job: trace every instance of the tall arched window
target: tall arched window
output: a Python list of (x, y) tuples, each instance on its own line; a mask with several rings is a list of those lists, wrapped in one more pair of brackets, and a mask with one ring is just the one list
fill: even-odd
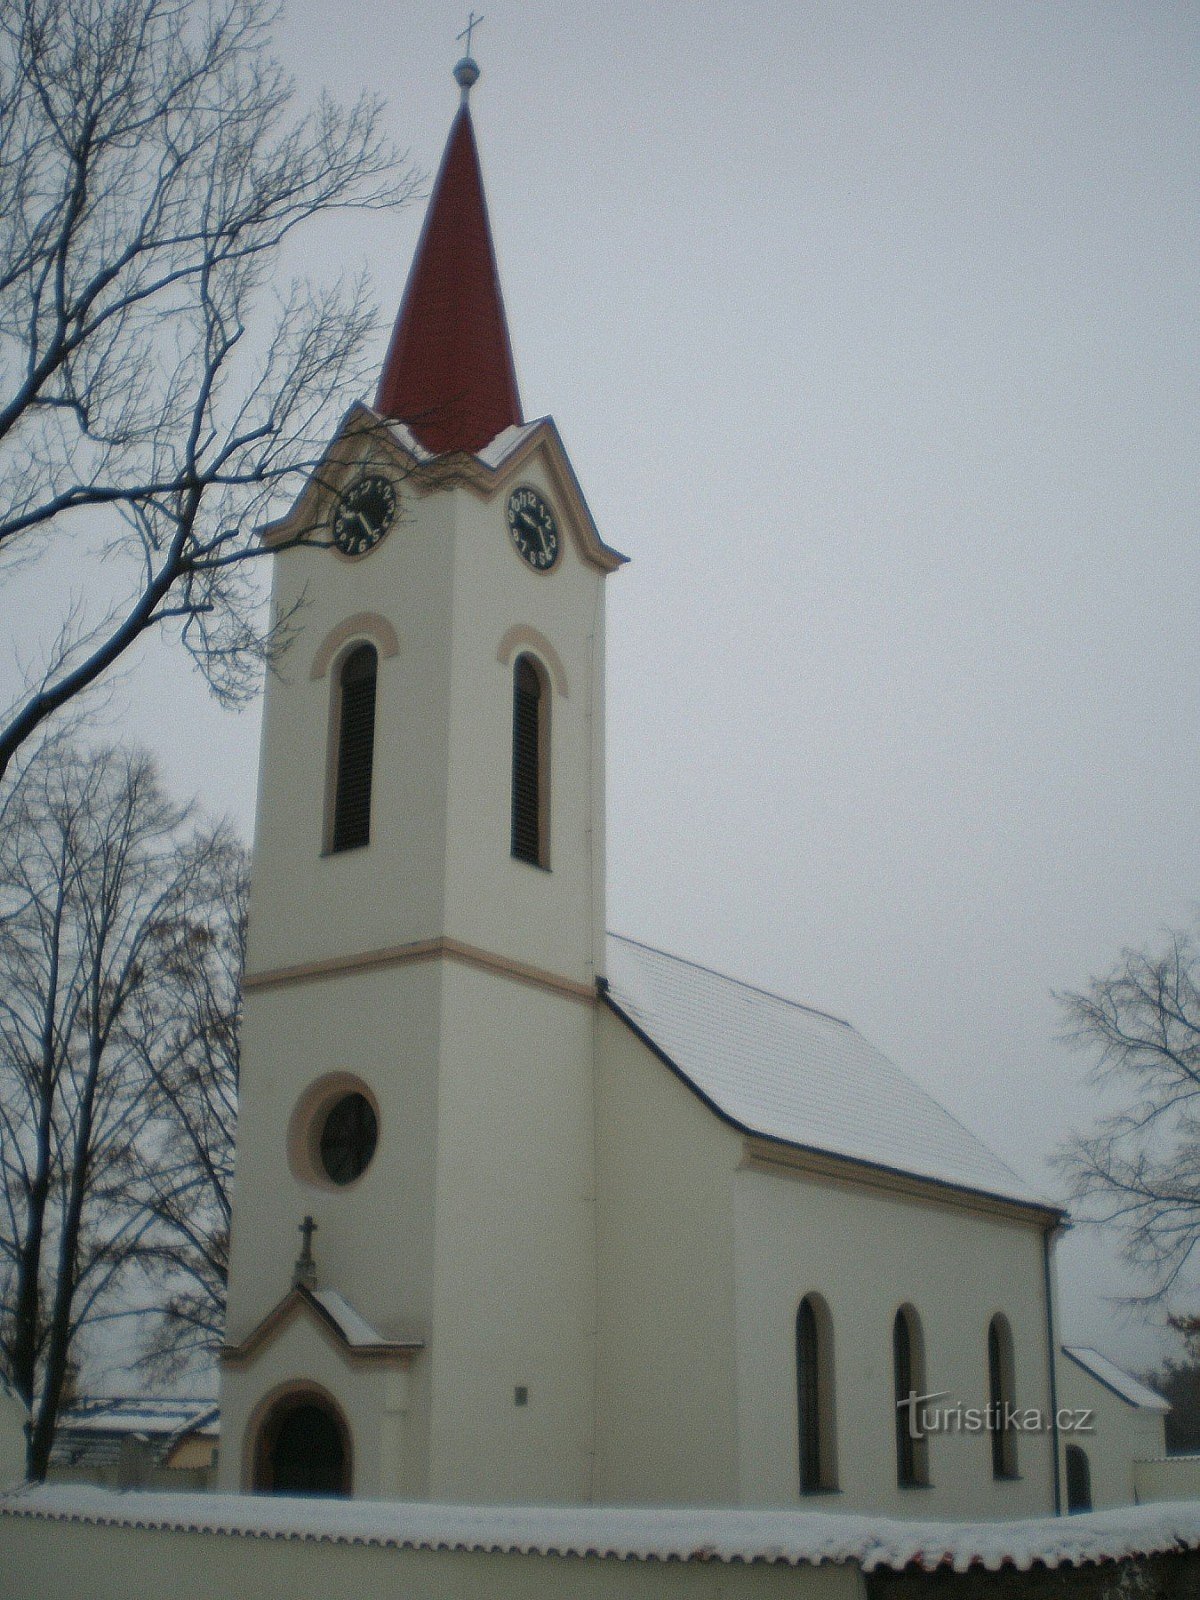
[(1017, 1477), (1017, 1440), (1015, 1431), (1005, 1422), (1005, 1411), (1014, 1405), (1014, 1374), (1013, 1345), (1010, 1325), (1004, 1315), (998, 1314), (990, 1321), (988, 1333), (989, 1422), (993, 1475), (997, 1480)]
[(800, 1303), (796, 1319), (796, 1359), (797, 1373), (799, 1466), (801, 1494), (809, 1494), (832, 1490), (837, 1487), (834, 1403), (832, 1322), (826, 1304), (819, 1296), (807, 1295)]
[(1077, 1445), (1069, 1444), (1065, 1448), (1068, 1514), (1092, 1511), (1092, 1498), (1089, 1460), (1084, 1450)]
[(549, 865), (548, 837), (549, 703), (548, 686), (543, 672), (529, 655), (521, 655), (514, 665), (511, 850), (515, 858), (544, 867)]
[(355, 647), (344, 657), (338, 677), (337, 694), (336, 773), (330, 845), (334, 852), (366, 845), (369, 841), (378, 655), (373, 645), (363, 643)]
[(920, 1487), (928, 1484), (928, 1443), (920, 1428), (921, 1407), (911, 1397), (926, 1393), (923, 1341), (919, 1319), (912, 1306), (902, 1306), (896, 1315), (893, 1327), (893, 1352), (897, 1462), (897, 1480), (900, 1487)]

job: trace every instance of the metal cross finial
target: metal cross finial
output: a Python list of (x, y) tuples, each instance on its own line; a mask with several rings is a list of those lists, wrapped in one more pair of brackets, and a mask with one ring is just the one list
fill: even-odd
[(459, 40), (465, 40), (465, 55), (470, 56), (472, 35), (474, 28), (480, 24), (485, 18), (481, 16), (476, 18), (473, 8), (469, 14), (467, 27), (455, 38)]
[(316, 1271), (312, 1248), (312, 1236), (319, 1228), (311, 1215), (306, 1215), (298, 1228), (303, 1237), (302, 1251), (294, 1266), (294, 1284), (311, 1287), (316, 1282)]

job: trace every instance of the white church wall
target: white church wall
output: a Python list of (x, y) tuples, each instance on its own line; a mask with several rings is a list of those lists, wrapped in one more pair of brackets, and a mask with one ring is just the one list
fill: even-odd
[[(414, 1368), (415, 1397), (405, 1437), (425, 1444), (424, 1493), (584, 1499), (590, 1480), (594, 1289), (590, 1067), (595, 955), (603, 913), (603, 725), (602, 574), (581, 559), (570, 532), (574, 490), (536, 453), (486, 500), (462, 485), (422, 494), (415, 480), (400, 485), (401, 521), (365, 561), (293, 551), (276, 558), (274, 601), (283, 612), (303, 595), (302, 633), (267, 692), (256, 842), (228, 1338), (240, 1342), (288, 1291), (303, 1215), (315, 1217), (318, 1281), (339, 1290), (381, 1334), (423, 1337), (431, 1350)], [(323, 854), (334, 677), (358, 613), (376, 613), (397, 634), (398, 650), (379, 659), (370, 847)], [(514, 629), (552, 664), (549, 873), (511, 857), (512, 651), (500, 646)], [(315, 1083), (335, 1073), (360, 1079), (378, 1106), (380, 1139), (372, 1165), (356, 1183), (339, 1190), (296, 1159), (296, 1110)], [(563, 554), (553, 574), (533, 573), (513, 549), (505, 518), (508, 490), (518, 481), (538, 486), (562, 523)], [(566, 981), (567, 995), (439, 958), (353, 966), (355, 958), (443, 937)], [(260, 1364), (228, 1375), (222, 1402), (239, 1438), (274, 1372)], [(382, 1459), (355, 1483), (361, 1494), (412, 1472)], [(221, 1484), (241, 1483), (241, 1447), (222, 1453)], [(253, 979), (295, 967), (289, 982), (256, 987)], [(315, 977), (311, 967), (332, 960), (350, 964), (334, 976)], [(513, 1405), (517, 1386), (528, 1389), (528, 1405)]]
[[(286, 1294), (300, 1246), (299, 1221), (310, 1213), (318, 1224), (314, 1247), (320, 1284), (337, 1289), (381, 1335), (429, 1339), (433, 1315), (434, 1164), (442, 970), (436, 960), (354, 973), (321, 982), (251, 993), (247, 998), (244, 1040), (246, 1068), (237, 1154), (227, 1342), (242, 1341)], [(312, 1083), (330, 1073), (352, 1073), (367, 1083), (378, 1106), (379, 1132), (375, 1158), (359, 1180), (343, 1188), (305, 1178), (288, 1155), (289, 1130), (297, 1106)], [(266, 1381), (256, 1364), (243, 1374), (226, 1373), (222, 1387), (223, 1439), (219, 1482), (227, 1488), (239, 1487), (237, 1442)], [(422, 1439), (428, 1424), (422, 1363), (409, 1426), (409, 1439)], [(422, 1481), (403, 1474), (416, 1493)]]
[[(930, 1488), (897, 1488), (891, 1327), (899, 1305), (912, 1302), (922, 1319), (929, 1387), (974, 1407), (988, 1399), (987, 1332), (992, 1315), (1003, 1311), (1013, 1328), (1016, 1403), (1050, 1412), (1041, 1230), (974, 1210), (790, 1172), (760, 1171), (748, 1162), (743, 1136), (720, 1121), (609, 1012), (601, 1012), (598, 1084), (599, 1292), (597, 1499), (826, 1507), (907, 1516), (1012, 1517), (1053, 1510), (1053, 1449), (1049, 1434), (1029, 1434), (1018, 1441), (1018, 1480), (994, 1481), (986, 1432), (930, 1439)], [(821, 1293), (832, 1313), (838, 1494), (803, 1500), (799, 1493), (795, 1318), (801, 1297)]]
[(636, 1038), (605, 1006), (597, 1014), (598, 1305), (595, 1498), (599, 1503), (739, 1504), (736, 1456), (734, 1270), (730, 1178), (737, 1140)]
[[(274, 557), (273, 606), (284, 615), (298, 602), (301, 633), (282, 659), (280, 679), (269, 675), (265, 693), (248, 964), (251, 973), (394, 946), (441, 932), (448, 750), (454, 507), (451, 495), (420, 496), (399, 481), (400, 522), (368, 557), (353, 562), (332, 551), (293, 550)], [(314, 680), (312, 666), (329, 634), (360, 613), (379, 613), (398, 635), (397, 654), (380, 654), (376, 707), (376, 744), (370, 848), (327, 854), (325, 838), (332, 705), (339, 656)]]
[[(456, 513), (450, 756), (447, 835), (445, 932), (466, 942), (585, 984), (593, 982), (603, 929), (603, 575), (581, 558), (567, 530), (571, 505), (551, 480), (542, 456), (535, 455), (486, 501), (462, 487), (453, 493)], [(498, 660), (499, 647), (514, 628), (528, 641), (537, 635), (548, 643), (563, 671), (550, 674), (550, 809), (549, 872), (511, 857), (512, 711), (513, 657)], [(549, 501), (563, 526), (562, 554), (551, 572), (534, 572), (513, 548), (505, 519), (508, 494), (518, 483), (533, 486)], [(536, 641), (522, 646), (539, 655)]]
[[(444, 975), (437, 1159), (435, 1304), (430, 1352), (432, 1392), (429, 1494), (434, 1499), (578, 1503), (589, 1496), (595, 1314), (591, 1065), (594, 1005), (450, 961)], [(526, 1403), (517, 1404), (517, 1388), (526, 1390)]]
[(1200, 1455), (1191, 1455), (1167, 1457), (1160, 1455), (1155, 1458), (1136, 1459), (1133, 1464), (1133, 1478), (1136, 1502), (1142, 1504), (1157, 1502), (1200, 1501)]
[(1086, 1409), (1092, 1413), (1090, 1429), (1062, 1436), (1064, 1456), (1063, 1480), (1066, 1484), (1065, 1449), (1068, 1443), (1080, 1447), (1087, 1458), (1091, 1484), (1092, 1506), (1095, 1510), (1135, 1504), (1140, 1499), (1135, 1463), (1165, 1456), (1165, 1413), (1133, 1407), (1064, 1354), (1060, 1356), (1058, 1371), (1059, 1404), (1074, 1411)]
[(734, 1178), (739, 1410), (743, 1501), (753, 1504), (789, 1504), (799, 1499), (794, 1320), (801, 1297), (814, 1291), (824, 1297), (832, 1318), (839, 1493), (805, 1502), (912, 1517), (1011, 1518), (1053, 1511), (1053, 1449), (1049, 1433), (1022, 1434), (1017, 1443), (1018, 1480), (994, 1480), (987, 1432), (948, 1434), (929, 1438), (929, 1487), (902, 1489), (897, 1486), (891, 1329), (899, 1306), (908, 1302), (919, 1315), (924, 1340), (927, 1389), (946, 1392), (945, 1404), (983, 1407), (988, 1401), (987, 1332), (993, 1314), (1003, 1312), (1013, 1329), (1016, 1404), (1051, 1413), (1041, 1232), (1038, 1228), (952, 1206), (788, 1171), (767, 1172), (748, 1167)]
[[(248, 1078), (239, 1133), (234, 1199), (233, 1261), (227, 1340), (241, 1341), (288, 1290), (300, 1247), (299, 1222), (311, 1213), (319, 1226), (313, 1244), (320, 1282), (339, 1291), (383, 1334), (427, 1333), (432, 1291), (433, 1143), (437, 1111), (437, 1057), (442, 981), (439, 961), (423, 961), (400, 967), (349, 973), (324, 982), (261, 992), (248, 998), (245, 1036)], [(293, 1118), (308, 1088), (326, 1075), (345, 1073), (364, 1081), (378, 1105), (378, 1140), (374, 1158), (360, 1178), (342, 1188), (305, 1173), (305, 1165), (288, 1157)], [(253, 1208), (243, 1214), (238, 1204), (242, 1195), (253, 1196)]]

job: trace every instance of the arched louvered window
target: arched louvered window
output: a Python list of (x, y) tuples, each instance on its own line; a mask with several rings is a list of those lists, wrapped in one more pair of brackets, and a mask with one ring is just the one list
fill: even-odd
[(338, 707), (336, 753), (336, 776), (332, 823), (331, 849), (336, 852), (366, 845), (369, 841), (378, 655), (374, 646), (362, 643), (350, 651), (342, 663), (338, 679)]
[(513, 700), (512, 812), (511, 850), (514, 857), (544, 867), (548, 866), (549, 695), (544, 675), (529, 656), (523, 655), (515, 662)]
[(993, 1475), (997, 1480), (1017, 1477), (1017, 1439), (1015, 1431), (1006, 1422), (1005, 1411), (1014, 1405), (1014, 1376), (1013, 1345), (1010, 1325), (1003, 1315), (998, 1314), (992, 1319), (988, 1329), (989, 1426)]
[(921, 1408), (912, 1397), (926, 1393), (923, 1344), (919, 1321), (913, 1308), (905, 1305), (897, 1312), (893, 1327), (893, 1351), (897, 1464), (897, 1480), (900, 1487), (920, 1487), (928, 1484), (928, 1442), (920, 1430)]
[(827, 1306), (818, 1296), (808, 1295), (801, 1301), (796, 1318), (796, 1348), (800, 1490), (803, 1495), (836, 1489), (836, 1466), (834, 1421), (832, 1325)]

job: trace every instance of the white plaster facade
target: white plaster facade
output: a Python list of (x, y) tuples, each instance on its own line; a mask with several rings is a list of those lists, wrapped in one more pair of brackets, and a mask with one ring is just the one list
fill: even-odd
[[(1087, 1462), (1091, 1493), (1091, 1509), (1099, 1510), (1135, 1504), (1144, 1499), (1168, 1497), (1162, 1492), (1146, 1493), (1138, 1463), (1156, 1462), (1166, 1455), (1165, 1422), (1170, 1406), (1126, 1374), (1116, 1374), (1119, 1387), (1103, 1380), (1086, 1364), (1092, 1352), (1073, 1353), (1066, 1348), (1060, 1352), (1058, 1385), (1061, 1407), (1076, 1413), (1087, 1412), (1087, 1428), (1062, 1433), (1064, 1501), (1066, 1507), (1067, 1447), (1082, 1450)], [(1191, 1492), (1191, 1484), (1170, 1496), (1182, 1498)]]
[(603, 1013), (598, 1031), (599, 1317), (597, 1501), (785, 1505), (799, 1501), (795, 1317), (802, 1296), (821, 1294), (832, 1315), (837, 1492), (806, 1499), (833, 1509), (874, 1510), (902, 1516), (1012, 1517), (1047, 1513), (1055, 1505), (1051, 1435), (1032, 1435), (1018, 1444), (1018, 1480), (994, 1480), (985, 1433), (930, 1439), (930, 1486), (901, 1490), (896, 1475), (891, 1329), (898, 1306), (910, 1302), (922, 1318), (929, 1386), (976, 1406), (987, 1403), (987, 1326), (995, 1312), (1005, 1312), (1014, 1330), (1017, 1402), (1051, 1412), (1042, 1228), (1019, 1211), (884, 1187), (881, 1176), (847, 1163), (836, 1176), (762, 1158), (763, 1147), (722, 1122), (611, 1013)]

